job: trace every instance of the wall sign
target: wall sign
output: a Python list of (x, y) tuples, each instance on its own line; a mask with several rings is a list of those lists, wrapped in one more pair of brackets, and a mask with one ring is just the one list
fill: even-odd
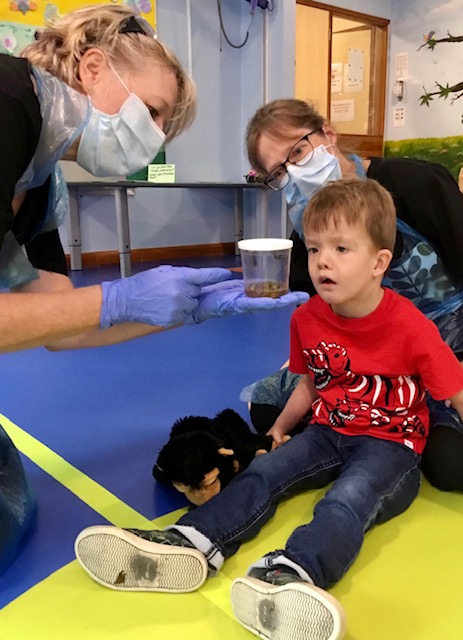
[(364, 77), (364, 53), (362, 49), (349, 48), (348, 53), (348, 63), (346, 67), (345, 91), (351, 93), (363, 91)]

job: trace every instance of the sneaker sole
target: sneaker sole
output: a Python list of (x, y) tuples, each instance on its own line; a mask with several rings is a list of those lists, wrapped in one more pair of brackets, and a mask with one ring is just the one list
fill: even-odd
[(205, 557), (197, 549), (150, 542), (122, 529), (110, 526), (94, 526), (83, 530), (76, 539), (75, 544), (76, 558), (85, 571), (97, 582), (111, 589), (126, 591), (146, 591), (184, 593), (196, 590), (203, 584), (207, 576), (208, 566)]
[(339, 602), (327, 592), (307, 583), (297, 582), (279, 586), (275, 586), (255, 578), (247, 577), (237, 579), (232, 583), (231, 600), (233, 612), (241, 625), (264, 640), (339, 640), (345, 633), (345, 614)]

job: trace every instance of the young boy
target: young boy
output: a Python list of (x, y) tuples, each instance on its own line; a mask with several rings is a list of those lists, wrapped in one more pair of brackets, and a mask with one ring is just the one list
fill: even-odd
[(342, 577), (359, 553), (366, 530), (405, 511), (417, 496), (420, 483), (419, 460), (427, 438), (429, 422), (425, 399), (426, 388), (437, 399), (449, 399), (463, 418), (463, 369), (434, 326), (412, 303), (380, 284), (390, 262), (395, 239), (395, 209), (390, 194), (375, 181), (354, 179), (332, 182), (314, 195), (304, 214), (303, 226), (309, 257), (309, 272), (318, 294), (294, 312), (291, 323), (290, 370), (304, 375), (270, 432), (278, 444), (309, 411), (313, 412), (308, 428), (269, 454), (258, 458), (211, 501), (184, 516), (166, 532), (129, 530), (98, 526), (85, 529), (76, 540), (76, 556), (84, 568), (96, 581), (115, 589), (183, 592), (199, 588), (209, 573), (217, 572), (225, 559), (235, 553), (243, 541), (254, 536), (275, 512), (278, 502), (289, 494), (334, 483), (316, 507), (311, 522), (294, 530), (284, 549), (271, 552), (251, 566), (247, 576), (234, 581), (231, 596), (233, 610), (240, 623), (254, 634), (272, 640), (334, 640), (342, 637), (346, 622), (341, 605), (325, 591)]

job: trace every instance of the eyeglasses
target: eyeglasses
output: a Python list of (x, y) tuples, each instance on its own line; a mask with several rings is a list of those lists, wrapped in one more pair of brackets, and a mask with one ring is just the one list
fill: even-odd
[(145, 19), (140, 16), (130, 16), (122, 25), (120, 29), (119, 28), (119, 33), (123, 34), (132, 33), (138, 33), (157, 39), (157, 34), (153, 28)]
[(314, 152), (314, 148), (309, 139), (313, 134), (323, 132), (323, 128), (319, 128), (306, 134), (297, 142), (292, 147), (285, 162), (279, 165), (266, 176), (264, 183), (273, 190), (280, 191), (284, 189), (289, 184), (289, 175), (287, 169), (287, 163), (299, 166), (304, 166), (313, 158)]

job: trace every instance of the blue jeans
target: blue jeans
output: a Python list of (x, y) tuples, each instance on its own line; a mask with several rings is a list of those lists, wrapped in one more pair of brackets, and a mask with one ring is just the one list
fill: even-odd
[(24, 538), (29, 531), (34, 519), (36, 507), (18, 452), (8, 435), (0, 425), (0, 574), (9, 566), (24, 546)]
[(325, 589), (336, 583), (353, 563), (361, 548), (365, 532), (374, 525), (385, 522), (406, 510), (416, 497), (420, 484), (419, 455), (402, 445), (366, 436), (346, 436), (320, 425), (310, 425), (301, 433), (271, 453), (256, 457), (248, 468), (240, 474), (212, 500), (183, 516), (174, 526), (187, 536), (206, 557), (211, 567), (219, 569), (224, 559), (235, 553), (242, 542), (255, 536), (265, 523), (274, 515), (279, 501), (294, 493), (322, 487), (333, 482), (325, 497), (316, 504), (312, 522), (299, 527), (292, 533), (283, 550), (277, 550), (265, 555), (264, 565), (270, 567), (274, 564), (288, 564), (303, 569), (299, 572), (303, 577), (306, 573), (316, 585)]

